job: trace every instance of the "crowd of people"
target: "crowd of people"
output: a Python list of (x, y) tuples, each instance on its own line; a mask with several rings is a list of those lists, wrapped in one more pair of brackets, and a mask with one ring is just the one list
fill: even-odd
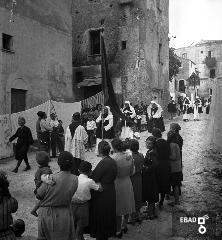
[[(168, 203), (172, 206), (180, 204), (179, 197), (181, 182), (183, 180), (182, 169), (182, 150), (183, 140), (179, 134), (180, 126), (176, 123), (172, 123), (167, 136), (167, 140), (163, 139), (161, 130), (157, 128), (153, 128), (152, 133), (146, 140), (147, 153), (143, 156), (139, 151), (139, 142), (135, 139), (127, 139), (124, 141), (119, 138), (115, 138), (111, 141), (111, 145), (107, 141), (103, 140), (98, 144), (98, 150), (101, 160), (92, 172), (92, 164), (85, 160), (81, 160), (77, 165), (72, 151), (64, 151), (59, 155), (57, 163), (60, 169), (59, 173), (53, 173), (49, 166), (50, 158), (46, 151), (39, 151), (36, 155), (36, 160), (39, 166), (35, 176), (35, 183), (36, 187), (34, 194), (38, 200), (31, 213), (38, 217), (38, 239), (45, 239), (49, 240), (58, 239), (84, 239), (83, 234), (87, 231), (93, 238), (105, 240), (111, 237), (121, 238), (123, 234), (128, 231), (127, 224), (131, 224), (140, 223), (144, 220), (152, 220), (157, 218), (156, 206), (158, 205), (159, 209), (163, 208), (165, 196), (170, 194), (172, 188), (175, 201)], [(9, 185), (5, 173), (0, 173), (0, 179), (4, 184), (0, 184), (1, 198), (17, 203), (15, 199), (10, 200), (11, 196), (8, 189)], [(10, 221), (6, 227), (8, 234), (14, 236), (13, 230), (9, 227), (12, 222)], [(11, 211), (10, 207), (7, 211), (8, 217), (17, 210), (17, 204)], [(82, 126), (78, 124), (75, 131), (81, 131)], [(77, 112), (73, 117), (75, 121), (79, 120)], [(0, 234), (3, 234), (4, 229), (0, 229)], [(142, 206), (145, 206), (145, 210), (141, 212)], [(111, 147), (113, 151), (111, 155)]]
[(195, 100), (193, 101), (192, 102), (188, 96), (183, 97), (181, 95), (178, 99), (178, 102), (176, 103), (171, 96), (171, 100), (168, 105), (168, 111), (170, 115), (170, 120), (172, 120), (174, 116), (178, 114), (179, 115), (183, 114), (183, 121), (189, 121), (193, 119), (195, 121), (200, 121), (201, 117), (201, 115), (203, 112), (203, 107), (206, 107), (206, 114), (209, 114), (211, 101), (211, 96), (206, 100), (202, 99), (201, 100), (199, 96), (196, 96)]
[[(165, 201), (172, 194), (175, 201), (169, 202), (170, 206), (180, 205), (181, 184), (183, 180), (182, 165), (182, 155), (183, 139), (179, 133), (181, 126), (177, 123), (171, 123), (166, 139), (161, 138), (165, 128), (162, 113), (162, 108), (154, 98), (148, 107), (142, 104), (133, 107), (127, 100), (121, 110), (124, 117), (115, 125), (119, 127), (115, 130), (113, 115), (109, 106), (103, 107), (99, 105), (94, 109), (84, 109), (81, 113), (77, 112), (73, 114), (71, 123), (64, 132), (61, 120), (57, 120), (55, 114), (50, 114), (50, 121), (47, 121), (46, 113), (39, 111), (36, 126), (38, 142), (38, 151), (36, 155), (36, 160), (39, 167), (35, 174), (35, 186), (34, 195), (38, 200), (30, 213), (38, 218), (38, 239), (45, 239), (49, 240), (58, 239), (69, 240), (73, 239), (84, 240), (83, 234), (88, 233), (98, 240), (105, 240), (111, 237), (121, 238), (128, 231), (127, 224), (140, 223), (144, 220), (152, 220), (158, 217), (156, 207), (162, 210)], [(0, 239), (15, 239), (16, 231), (10, 214), (17, 210), (17, 200), (10, 195), (8, 177), (4, 172), (0, 172), (0, 213), (4, 219), (11, 219), (0, 225)], [(19, 117), (18, 121), (19, 127), (15, 134), (10, 138), (10, 142), (18, 138), (15, 150), (15, 156), (17, 164), (13, 172), (17, 173), (23, 159), (26, 164), (26, 171), (30, 169), (27, 154), (29, 147), (33, 142), (31, 131), (25, 124), (25, 118)], [(144, 156), (140, 151), (139, 136), (135, 134), (141, 132), (143, 115), (146, 115), (146, 128), (151, 134), (145, 141), (147, 151)], [(101, 159), (93, 171), (91, 164), (86, 157), (86, 150), (92, 151), (95, 142), (95, 153)], [(50, 168), (50, 152), (52, 152), (51, 157), (56, 157), (59, 151), (58, 162), (59, 172), (54, 174)], [(24, 225), (21, 219), (19, 227), (21, 236)], [(184, 98), (184, 105), (188, 104), (189, 98)]]

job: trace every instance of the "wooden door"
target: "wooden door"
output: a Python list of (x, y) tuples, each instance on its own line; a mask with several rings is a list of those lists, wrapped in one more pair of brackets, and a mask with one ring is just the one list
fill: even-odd
[(11, 113), (15, 113), (17, 112), (24, 111), (26, 108), (26, 90), (18, 89), (13, 89), (12, 87), (11, 92)]

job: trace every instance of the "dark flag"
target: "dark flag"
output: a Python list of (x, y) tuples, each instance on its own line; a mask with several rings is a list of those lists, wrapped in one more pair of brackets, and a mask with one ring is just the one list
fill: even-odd
[(117, 120), (119, 120), (119, 118), (125, 119), (125, 117), (122, 112), (121, 112), (116, 100), (116, 98), (111, 80), (108, 68), (108, 64), (107, 60), (106, 53), (104, 38), (103, 34), (101, 34), (101, 57), (102, 61), (101, 63), (102, 81), (102, 90), (104, 94), (104, 105), (110, 106), (111, 111), (113, 114), (114, 118), (118, 118), (118, 119), (114, 119), (114, 124), (115, 124)]

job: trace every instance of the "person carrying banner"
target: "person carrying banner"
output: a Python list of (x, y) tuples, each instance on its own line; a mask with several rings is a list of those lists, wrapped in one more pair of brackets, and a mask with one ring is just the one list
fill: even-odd
[(132, 128), (133, 128), (134, 124), (134, 118), (136, 117), (136, 113), (134, 108), (132, 106), (129, 101), (125, 101), (124, 108), (123, 106), (122, 113), (124, 114), (125, 118), (126, 119), (122, 120), (122, 129), (120, 138), (124, 140), (128, 138), (129, 139), (133, 139), (134, 132)]
[(111, 111), (109, 106), (105, 106), (99, 116), (96, 120), (97, 125), (96, 134), (96, 145), (95, 152), (97, 156), (99, 154), (98, 150), (98, 146), (99, 144), (102, 140), (107, 141), (110, 145), (111, 147), (111, 141), (114, 139), (115, 135), (113, 125), (113, 115)]

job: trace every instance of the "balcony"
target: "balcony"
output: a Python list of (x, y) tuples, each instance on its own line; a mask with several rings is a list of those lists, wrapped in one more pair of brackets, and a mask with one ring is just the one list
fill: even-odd
[(216, 58), (214, 57), (206, 57), (204, 63), (208, 66), (206, 67), (211, 68), (216, 67)]

